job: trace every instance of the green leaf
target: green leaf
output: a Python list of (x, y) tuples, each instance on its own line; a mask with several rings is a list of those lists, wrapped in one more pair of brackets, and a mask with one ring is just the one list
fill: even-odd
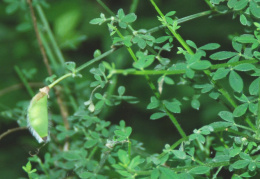
[(98, 49), (97, 48), (94, 52), (94, 56), (93, 54), (94, 58), (96, 58), (101, 55), (101, 51)]
[(251, 83), (249, 87), (249, 91), (250, 95), (258, 95), (259, 92), (260, 78), (255, 79), (252, 83)]
[(214, 50), (219, 48), (221, 46), (219, 44), (215, 43), (210, 43), (208, 44), (207, 44), (203, 46), (202, 46), (198, 49), (205, 50)]
[(81, 172), (83, 173), (79, 174), (79, 177), (83, 179), (87, 178), (91, 178), (89, 177), (93, 176), (93, 174), (89, 172)]
[(247, 160), (239, 160), (237, 161), (231, 165), (234, 169), (241, 169), (246, 167), (246, 166), (251, 162)]
[(247, 19), (245, 15), (243, 14), (241, 14), (240, 17), (240, 21), (242, 25), (247, 25)]
[(228, 5), (229, 8), (232, 8), (237, 11), (240, 10), (244, 9), (247, 5), (248, 4), (248, 0), (229, 0), (227, 5)]
[(241, 152), (240, 155), (241, 158), (245, 160), (250, 160), (251, 162), (252, 159), (249, 154), (247, 154), (243, 152)]
[(52, 75), (52, 76), (46, 78), (45, 81), (48, 82), (52, 83), (57, 76), (56, 75)]
[(242, 93), (243, 87), (243, 81), (239, 74), (234, 71), (231, 71), (229, 77), (229, 83), (233, 90), (240, 93), (241, 91)]
[(246, 63), (242, 64), (240, 64), (234, 67), (235, 70), (242, 71), (248, 71), (256, 69), (254, 68), (256, 67), (252, 64)]
[(130, 23), (134, 22), (137, 18), (137, 16), (133, 13), (129, 13), (131, 14), (128, 14), (121, 19), (122, 21), (126, 23)]
[(192, 109), (193, 108), (197, 110), (199, 110), (200, 106), (200, 103), (198, 99), (193, 99), (191, 102)]
[(144, 162), (144, 159), (141, 159), (140, 156), (137, 156), (133, 158), (130, 163), (128, 167), (132, 169), (133, 169), (139, 165), (140, 164)]
[(82, 158), (79, 153), (80, 152), (74, 151), (68, 151), (63, 153), (63, 158), (69, 161), (76, 160), (78, 160), (82, 159)]
[(235, 56), (236, 55), (238, 54), (236, 52), (222, 51), (220, 52), (218, 52), (211, 55), (210, 58), (213, 60), (223, 60), (228, 59)]
[(234, 123), (234, 121), (233, 114), (231, 112), (227, 111), (222, 111), (217, 114), (224, 120), (228, 122)]
[(128, 156), (127, 152), (121, 149), (120, 148), (118, 152), (117, 152), (119, 160), (125, 165), (128, 165), (130, 161)]
[(98, 143), (98, 140), (92, 139), (88, 140), (84, 145), (85, 148), (90, 148), (94, 146)]
[(250, 2), (250, 3), (249, 7), (250, 11), (256, 18), (260, 18), (260, 7), (257, 3), (252, 0)]
[(236, 149), (231, 149), (229, 153), (230, 158), (231, 157), (234, 157), (240, 153), (241, 152), (241, 148), (234, 148)]
[(171, 11), (166, 14), (164, 15), (167, 16), (172, 16), (177, 12), (175, 11)]
[(146, 41), (138, 36), (137, 36), (133, 38), (133, 42), (138, 44), (138, 46), (142, 49), (144, 49), (146, 46)]
[(180, 113), (181, 112), (181, 108), (180, 107), (181, 103), (178, 101), (171, 102), (167, 101), (163, 101), (164, 104), (166, 108), (170, 111), (174, 113)]
[(194, 63), (191, 65), (190, 64), (190, 68), (191, 68), (195, 70), (204, 70), (210, 67), (211, 65), (211, 63), (209, 61), (205, 60), (201, 61), (198, 61)]
[(213, 78), (213, 80), (218, 80), (226, 77), (227, 75), (230, 71), (229, 69), (221, 68), (220, 68), (214, 73)]
[(166, 41), (171, 37), (169, 36), (162, 36), (158, 38), (155, 40), (155, 43), (162, 43)]
[(30, 162), (31, 161), (27, 162), (26, 167), (27, 172), (30, 172), (32, 168), (32, 166)]
[(120, 86), (118, 89), (119, 96), (123, 96), (123, 95), (125, 92), (125, 87), (124, 86)]
[(254, 162), (250, 162), (248, 166), (248, 168), (250, 171), (254, 171), (256, 168), (256, 163)]
[(164, 167), (160, 167), (159, 170), (161, 171), (162, 175), (160, 178), (167, 179), (177, 179), (177, 174), (172, 170), (168, 168)]
[(169, 85), (173, 85), (174, 83), (174, 82), (170, 77), (164, 76), (164, 82)]
[(151, 120), (155, 120), (163, 117), (167, 115), (168, 114), (161, 112), (156, 113), (152, 114), (150, 118)]
[(239, 117), (243, 115), (244, 115), (248, 107), (248, 103), (245, 103), (236, 107), (233, 113), (234, 117)]
[(96, 19), (92, 19), (90, 22), (90, 24), (99, 24), (99, 25), (103, 23), (105, 21), (103, 19), (99, 18), (94, 18)]
[(152, 109), (156, 108), (160, 106), (160, 102), (156, 97), (152, 96), (151, 98), (151, 102), (148, 104), (147, 109)]
[[(71, 10), (64, 11), (64, 13), (59, 14), (59, 16), (55, 18), (54, 25), (54, 30), (57, 35), (64, 38), (68, 36), (75, 31), (75, 29), (79, 23), (81, 14), (77, 9), (73, 8), (69, 9)], [(64, 28), (65, 27), (67, 28)]]
[(194, 168), (188, 171), (188, 173), (200, 175), (201, 174), (205, 174), (209, 172), (210, 171), (210, 167), (204, 166), (197, 166), (199, 167), (194, 167)]
[(65, 64), (66, 68), (72, 72), (74, 72), (76, 67), (76, 66), (75, 62), (66, 62)]
[(196, 44), (192, 41), (191, 40), (187, 40), (186, 43), (190, 46), (196, 49), (197, 49), (197, 48)]
[(160, 174), (159, 169), (156, 168), (152, 170), (154, 171), (151, 172), (151, 177), (150, 175), (151, 179), (158, 179)]
[(258, 103), (254, 104), (256, 103), (250, 103), (249, 106), (249, 111), (253, 113), (253, 114), (257, 114)]
[(253, 35), (249, 34), (243, 34), (245, 35), (241, 35), (241, 36), (236, 38), (235, 40), (238, 42), (243, 43), (257, 43), (257, 41)]
[(175, 156), (180, 159), (185, 159), (186, 157), (186, 153), (183, 151), (178, 150), (174, 150), (172, 151)]

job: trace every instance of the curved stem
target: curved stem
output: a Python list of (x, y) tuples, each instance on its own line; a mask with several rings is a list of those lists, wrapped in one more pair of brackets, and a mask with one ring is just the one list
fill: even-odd
[[(108, 51), (93, 59), (87, 62), (80, 66), (81, 67), (76, 68), (75, 73), (78, 73), (79, 72), (87, 67), (92, 64), (102, 59), (110, 54), (116, 50), (116, 48), (112, 48), (112, 49)], [(57, 84), (63, 80), (73, 75), (74, 73), (67, 73), (56, 80), (49, 85), (48, 86), (50, 89), (54, 87)]]
[(18, 128), (9, 129), (5, 132), (0, 135), (0, 140), (6, 136), (14, 132), (22, 130), (29, 129), (26, 127), (16, 127)]

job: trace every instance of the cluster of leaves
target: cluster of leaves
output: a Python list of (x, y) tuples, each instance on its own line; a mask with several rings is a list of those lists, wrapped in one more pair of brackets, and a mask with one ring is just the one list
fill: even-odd
[[(256, 63), (260, 60), (260, 28), (259, 21), (260, 15), (259, 0), (209, 0), (213, 10), (221, 14), (233, 11), (234, 17), (239, 15), (241, 24), (248, 27), (248, 33), (232, 38), (232, 45), (235, 51), (216, 51), (221, 46), (216, 43), (210, 43), (200, 46), (191, 40), (184, 41), (178, 33), (180, 25), (174, 11), (162, 15), (158, 7), (154, 5), (156, 10), (160, 14), (159, 20), (164, 27), (165, 34), (158, 37), (152, 34), (153, 30), (140, 29), (136, 30), (130, 25), (138, 19), (134, 13), (127, 14), (120, 8), (117, 14), (108, 18), (102, 12), (99, 18), (92, 19), (89, 24), (100, 25), (107, 24), (113, 47), (126, 48), (129, 53), (124, 59), (131, 60), (131, 66), (127, 69), (117, 69), (117, 62), (109, 63), (104, 61), (95, 67), (91, 68), (90, 72), (93, 76), (90, 83), (91, 90), (86, 96), (81, 97), (87, 100), (78, 107), (74, 115), (70, 116), (68, 121), (70, 128), (65, 127), (60, 116), (53, 116), (54, 127), (50, 130), (52, 140), (48, 145), (44, 157), (34, 156), (29, 158), (29, 162), (23, 168), (30, 178), (65, 178), (69, 175), (79, 178), (179, 178), (194, 178), (198, 177), (217, 178), (222, 168), (230, 172), (236, 179), (256, 176), (260, 170), (259, 142), (260, 144), (259, 94), (260, 72)], [(113, 81), (113, 77), (120, 75), (143, 75), (154, 93), (146, 107), (152, 111), (150, 120), (159, 120), (163, 118), (169, 118), (178, 130), (182, 137), (174, 145), (166, 144), (161, 154), (148, 154), (142, 146), (142, 143), (131, 138), (132, 128), (127, 126), (123, 120), (117, 125), (111, 125), (109, 121), (102, 120), (100, 116), (107, 115), (107, 109), (119, 105), (124, 101), (134, 105), (139, 101), (136, 97), (125, 95), (132, 92), (126, 90), (124, 86), (117, 86)], [(193, 130), (193, 134), (187, 135), (183, 132), (174, 115), (181, 113), (183, 104), (188, 101), (193, 109), (200, 110), (200, 97), (206, 94), (211, 98), (220, 101), (227, 109), (219, 112), (219, 118), (214, 122)], [(193, 93), (183, 96), (165, 95), (164, 88), (182, 85), (193, 86)], [(171, 52), (177, 39), (182, 46), (174, 48), (178, 51), (175, 58), (165, 57), (162, 52)], [(65, 66), (73, 77), (78, 76), (75, 62), (66, 62)], [(16, 111), (7, 111), (1, 114), (11, 118), (21, 114), (25, 110), (20, 108)], [(11, 13), (17, 9), (20, 3), (10, 0), (6, 12)], [(20, 126), (25, 126), (25, 114), (18, 122)], [(94, 54), (95, 59), (100, 58), (101, 52), (97, 49)], [(149, 78), (153, 73), (159, 75), (154, 81)], [(36, 163), (37, 170), (32, 168), (31, 162)], [(66, 34), (66, 30), (60, 29), (61, 33)], [(54, 76), (48, 78), (48, 81), (53, 81)], [(245, 76), (249, 78), (249, 82), (245, 82)], [(73, 24), (69, 28), (73, 28), (77, 25)], [(62, 23), (66, 16), (60, 19)], [(178, 76), (173, 79), (170, 75)], [(73, 17), (78, 18), (74, 13)]]

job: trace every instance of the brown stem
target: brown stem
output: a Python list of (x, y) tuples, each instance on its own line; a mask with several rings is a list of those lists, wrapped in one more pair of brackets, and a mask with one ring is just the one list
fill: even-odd
[[(5, 88), (1, 90), (0, 91), (0, 97), (8, 93), (19, 89), (25, 86), (21, 83), (20, 84), (16, 84)], [(38, 87), (38, 88), (43, 86), (45, 84), (38, 82), (32, 82), (34, 83), (29, 83), (29, 86), (32, 87)]]
[[(43, 57), (43, 60), (47, 69), (49, 75), (51, 76), (53, 74), (49, 64), (47, 56), (41, 40), (37, 26), (37, 21), (32, 4), (31, 0), (27, 0), (27, 1), (29, 5), (31, 15), (35, 32), (40, 49), (41, 53)], [(64, 123), (65, 128), (68, 129), (69, 129), (69, 123), (67, 119), (68, 118), (68, 114), (67, 109), (63, 102), (61, 97), (60, 92), (57, 88), (54, 88), (56, 97), (57, 97), (57, 100), (61, 113)]]
[(27, 0), (27, 1), (29, 5), (31, 16), (33, 23), (34, 28), (36, 36), (40, 49), (41, 53), (43, 57), (43, 62), (44, 62), (48, 72), (49, 76), (52, 76), (52, 71), (50, 67), (46, 53), (41, 40), (37, 26), (37, 21), (33, 8), (31, 0)]
[(26, 127), (16, 127), (18, 128), (9, 129), (5, 132), (0, 135), (0, 141), (3, 137), (7, 136), (7, 135), (20, 130), (24, 130), (28, 128)]

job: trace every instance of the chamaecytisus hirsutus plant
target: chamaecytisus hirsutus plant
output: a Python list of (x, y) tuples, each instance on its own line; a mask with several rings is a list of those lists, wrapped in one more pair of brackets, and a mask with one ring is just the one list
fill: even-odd
[[(81, 64), (65, 60), (50, 28), (41, 6), (46, 6), (45, 1), (34, 1), (33, 7), (37, 18), (39, 39), (50, 62), (49, 66), (53, 74), (46, 79), (45, 88), (50, 92), (43, 92), (42, 87), (30, 103), (20, 104), (13, 110), (2, 112), (3, 117), (16, 118), (18, 123), (21, 127), (28, 126), (35, 135), (39, 142), (48, 142), (40, 146), (40, 150), (36, 152), (22, 168), (27, 173), (29, 178), (186, 178), (238, 178), (259, 177), (260, 159), (259, 151), (260, 135), (260, 120), (259, 89), (260, 85), (258, 63), (260, 56), (260, 0), (208, 0), (202, 1), (208, 6), (209, 10), (201, 12), (181, 18), (177, 18), (178, 10), (171, 6), (168, 13), (160, 6), (164, 5), (153, 0), (143, 1), (133, 0), (129, 10), (125, 8), (120, 8), (115, 12), (106, 5), (106, 1), (97, 0), (96, 3), (105, 10), (89, 22), (97, 28), (103, 28), (105, 33), (110, 35), (110, 43), (104, 47), (106, 52), (95, 50), (93, 59)], [(205, 44), (199, 44), (192, 39), (193, 29), (189, 29), (190, 39), (185, 39), (182, 35), (182, 24), (204, 16), (209, 17), (208, 22), (227, 14), (234, 17), (232, 21), (238, 21), (245, 32), (238, 34), (229, 34), (229, 43), (232, 49), (223, 48), (221, 43), (209, 42)], [(176, 134), (168, 134), (174, 140), (169, 144), (164, 144), (161, 153), (148, 152), (145, 148), (147, 140), (139, 141), (137, 135), (149, 135), (149, 129), (156, 133), (156, 127), (150, 128), (154, 120), (159, 121), (168, 120)], [(126, 103), (148, 113), (151, 121), (142, 127), (139, 134), (131, 127), (130, 122), (126, 119), (116, 123), (109, 117), (111, 110), (116, 109), (123, 110)], [(77, 12), (71, 12), (72, 16), (68, 15), (62, 18), (70, 18), (71, 25), (61, 27), (57, 32), (66, 36), (69, 40), (60, 39), (60, 45), (68, 46), (76, 48), (84, 38), (77, 34), (73, 36), (70, 32), (74, 31)], [(219, 103), (217, 115), (211, 116), (201, 126), (193, 128), (192, 133), (183, 127), (187, 123), (197, 123), (202, 124), (200, 117), (196, 117), (196, 111), (207, 110), (203, 101), (206, 97), (208, 101), (207, 106)], [(144, 23), (139, 29), (135, 25), (141, 17), (134, 13), (142, 2), (154, 12), (153, 27), (146, 27)], [(56, 106), (52, 103), (60, 98), (67, 104), (59, 113), (52, 114), (49, 121), (47, 113), (47, 99), (50, 104), (50, 110)], [(30, 94), (35, 96), (29, 84), (30, 72), (23, 72), (16, 66), (16, 71)], [(150, 120), (137, 112), (122, 111), (135, 117), (130, 120)], [(6, 11), (12, 11), (19, 7), (18, 2), (10, 0)], [(184, 119), (184, 110), (194, 113), (194, 118)], [(151, 139), (154, 146), (159, 145), (159, 140)], [(26, 5), (20, 3), (21, 7), (26, 9)], [(112, 116), (119, 119), (120, 114)], [(74, 29), (69, 32), (63, 29)], [(47, 131), (47, 123), (51, 123)], [(5, 132), (0, 139), (7, 134)]]

